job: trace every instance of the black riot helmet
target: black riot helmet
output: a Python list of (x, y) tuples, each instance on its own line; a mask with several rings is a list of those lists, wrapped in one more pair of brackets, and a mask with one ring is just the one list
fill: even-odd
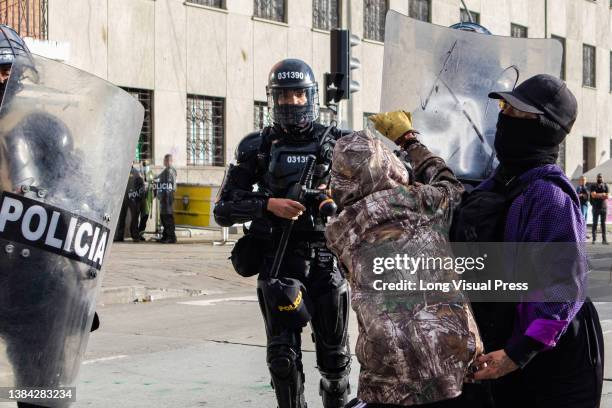
[(269, 109), (272, 121), (285, 129), (294, 130), (305, 129), (319, 117), (319, 105), (318, 86), (311, 67), (303, 61), (298, 59), (285, 59), (275, 64), (270, 72), (266, 89)]
[[(8, 77), (4, 77), (6, 71), (10, 69), (10, 76), (14, 76), (20, 80), (28, 69), (37, 78), (37, 74), (30, 51), (24, 41), (14, 29), (6, 25), (0, 24), (0, 70), (4, 71), (0, 80), (0, 103), (4, 103), (9, 97), (6, 93), (8, 82)], [(13, 85), (11, 94), (13, 94), (21, 89), (21, 85), (18, 82)], [(20, 59), (20, 63), (16, 65), (20, 68), (16, 69), (14, 64), (17, 59)]]
[(30, 57), (30, 52), (24, 41), (14, 29), (6, 25), (0, 24), (0, 66), (12, 64), (17, 56)]
[(491, 32), (485, 27), (479, 24), (471, 22), (461, 22), (451, 25), (449, 28), (465, 31), (475, 32), (475, 33), (491, 35)]

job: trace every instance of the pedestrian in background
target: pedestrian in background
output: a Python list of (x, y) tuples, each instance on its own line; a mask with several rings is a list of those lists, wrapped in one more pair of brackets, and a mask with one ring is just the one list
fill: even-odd
[(130, 236), (134, 242), (138, 242), (142, 240), (139, 230), (139, 223), (141, 211), (141, 202), (144, 196), (144, 180), (139, 169), (135, 166), (139, 163), (135, 161), (132, 165), (128, 182), (127, 203), (130, 214)]
[(118, 219), (113, 240), (113, 242), (124, 242), (125, 223), (128, 211), (128, 188), (126, 187)]
[(144, 192), (141, 198), (140, 205), (141, 205), (140, 212), (140, 219), (138, 227), (138, 231), (141, 241), (145, 241), (144, 235), (147, 223), (148, 220), (151, 214), (154, 191), (154, 175), (147, 160), (143, 160), (141, 170), (142, 176), (144, 180)]
[(176, 190), (176, 178), (177, 174), (175, 169), (172, 165), (172, 155), (167, 153), (164, 157), (164, 169), (157, 178), (156, 189), (157, 199), (159, 200), (160, 210), (160, 218), (163, 228), (162, 236), (159, 242), (164, 243), (177, 243), (175, 232), (174, 214), (173, 209), (174, 193)]
[[(586, 177), (582, 175), (579, 179), (579, 183), (577, 187), (576, 186), (576, 191), (578, 195), (580, 203), (580, 207), (583, 218), (585, 222), (585, 230), (587, 225), (587, 220), (589, 201), (589, 193), (588, 188), (586, 185)], [(589, 238), (587, 235), (587, 239)]]
[(608, 245), (606, 235), (607, 199), (608, 201), (609, 191), (608, 186), (604, 183), (602, 174), (600, 172), (597, 176), (597, 182), (591, 186), (590, 191), (591, 205), (593, 214), (592, 235), (593, 245), (596, 241), (597, 224), (600, 219), (602, 234), (602, 242), (604, 245)]

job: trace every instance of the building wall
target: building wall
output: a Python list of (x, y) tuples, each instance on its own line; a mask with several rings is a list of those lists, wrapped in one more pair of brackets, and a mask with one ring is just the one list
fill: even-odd
[[(269, 69), (278, 60), (289, 57), (302, 58), (311, 64), (322, 87), (324, 72), (329, 70), (329, 32), (312, 29), (312, 2), (308, 0), (287, 0), (287, 23), (279, 23), (253, 18), (253, 0), (226, 0), (226, 9), (217, 9), (189, 4), (181, 0), (53, 0), (49, 6), (49, 40), (70, 43), (70, 55), (67, 62), (121, 86), (154, 90), (154, 163), (161, 164), (164, 153), (173, 152), (181, 181), (218, 185), (222, 181), (223, 167), (186, 167), (186, 93), (225, 98), (225, 162), (229, 162), (240, 139), (253, 129), (253, 101), (265, 101), (265, 86)], [(570, 177), (582, 173), (582, 136), (597, 136), (597, 164), (609, 158), (610, 140), (612, 136), (611, 99), (609, 79), (612, 26), (609, 1), (571, 0), (548, 0), (548, 35), (555, 34), (566, 38), (567, 60), (566, 81), (579, 100), (579, 119), (567, 140), (566, 169)], [(510, 35), (510, 22), (526, 26), (530, 37), (545, 37), (545, 0), (467, 0), (470, 10), (480, 13), (480, 22), (497, 35)], [(363, 113), (379, 111), (383, 52), (383, 44), (365, 39), (354, 50), (362, 65), (355, 78), (361, 83), (361, 91), (342, 107), (344, 115), (356, 130), (362, 127)], [(447, 26), (459, 21), (460, 0), (432, 0), (432, 23)], [(597, 89), (582, 87), (582, 43), (597, 45)], [(363, 37), (363, 2), (359, 0), (342, 0), (342, 26)], [(389, 0), (391, 9), (407, 13), (409, 0)]]

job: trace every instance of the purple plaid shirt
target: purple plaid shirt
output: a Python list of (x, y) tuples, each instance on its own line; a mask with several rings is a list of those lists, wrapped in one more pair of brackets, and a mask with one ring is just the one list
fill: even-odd
[[(528, 186), (513, 202), (507, 215), (504, 236), (505, 242), (570, 242), (585, 243), (585, 228), (576, 191), (560, 168), (556, 165), (550, 164), (528, 170), (519, 177), (519, 182), (529, 182)], [(553, 303), (533, 302), (518, 303), (516, 310), (514, 331), (505, 348), (510, 358), (518, 364), (523, 366), (536, 352), (554, 347), (559, 339), (584, 303), (577, 294), (574, 302), (557, 302)], [(579, 275), (585, 276), (587, 269), (586, 256), (580, 256), (579, 261)], [(482, 182), (478, 189), (491, 190), (494, 185), (493, 177)], [(564, 264), (560, 264), (558, 270), (563, 271)], [(558, 261), (551, 258), (551, 263)], [(583, 248), (581, 243), (577, 248)], [(580, 288), (576, 293), (582, 293)], [(585, 254), (579, 249), (581, 255)]]

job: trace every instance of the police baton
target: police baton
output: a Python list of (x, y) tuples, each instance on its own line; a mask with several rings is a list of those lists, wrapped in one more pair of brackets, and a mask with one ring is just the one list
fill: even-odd
[[(307, 162), (301, 174), (299, 182), (294, 184), (288, 191), (287, 198), (300, 202), (302, 202), (306, 192), (312, 183), (314, 167), (316, 157), (310, 154), (307, 158)], [(273, 264), (271, 271), (270, 278), (277, 278), (280, 267), (292, 229), (295, 221), (290, 219), (283, 229), (280, 242), (276, 252)]]

